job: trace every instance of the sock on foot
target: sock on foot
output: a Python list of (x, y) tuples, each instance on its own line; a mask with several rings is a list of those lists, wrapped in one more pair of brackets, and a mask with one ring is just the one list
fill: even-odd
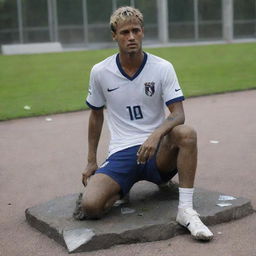
[(182, 209), (188, 208), (192, 208), (193, 210), (193, 198), (194, 188), (183, 188), (179, 187), (179, 203), (178, 208), (184, 208)]

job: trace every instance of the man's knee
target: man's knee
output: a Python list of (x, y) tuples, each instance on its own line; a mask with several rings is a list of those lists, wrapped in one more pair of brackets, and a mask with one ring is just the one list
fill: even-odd
[(91, 219), (97, 219), (101, 218), (104, 212), (104, 203), (101, 202), (101, 200), (98, 200), (93, 198), (89, 198), (85, 196), (84, 196), (82, 200), (82, 207), (85, 212), (87, 217)]
[(87, 185), (83, 194), (82, 203), (82, 207), (85, 212), (87, 217), (92, 219), (96, 219), (101, 218), (106, 211), (111, 208), (115, 199), (116, 201), (119, 197), (120, 186), (111, 178), (109, 176), (99, 173), (101, 174), (96, 174), (92, 176)]
[(197, 134), (195, 130), (191, 127), (186, 125), (181, 125), (179, 126), (178, 126), (173, 129), (177, 139), (179, 146), (193, 147), (197, 145)]

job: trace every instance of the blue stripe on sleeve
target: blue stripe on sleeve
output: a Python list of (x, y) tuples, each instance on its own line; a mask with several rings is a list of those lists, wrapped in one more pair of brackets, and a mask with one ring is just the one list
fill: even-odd
[(94, 110), (99, 110), (103, 108), (104, 108), (104, 106), (98, 107), (96, 107), (92, 105), (87, 101), (86, 100), (86, 105), (87, 103), (88, 107)]
[(173, 103), (185, 100), (184, 96), (179, 96), (181, 97), (178, 97), (168, 101), (165, 103), (166, 105), (167, 106)]

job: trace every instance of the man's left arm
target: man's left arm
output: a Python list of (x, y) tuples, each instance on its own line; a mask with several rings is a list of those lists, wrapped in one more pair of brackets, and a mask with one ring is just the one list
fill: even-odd
[(138, 151), (137, 155), (137, 159), (138, 163), (144, 163), (149, 159), (155, 154), (159, 144), (163, 137), (167, 134), (175, 127), (179, 125), (184, 124), (185, 120), (185, 117), (182, 100), (168, 105), (168, 108), (170, 112), (168, 116), (161, 126), (158, 127), (148, 138), (141, 146)]

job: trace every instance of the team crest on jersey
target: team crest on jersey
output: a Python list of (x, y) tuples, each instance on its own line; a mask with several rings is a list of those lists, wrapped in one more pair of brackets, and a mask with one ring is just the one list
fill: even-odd
[(155, 83), (156, 82), (146, 82), (145, 84), (144, 82), (145, 88), (145, 94), (148, 96), (153, 96), (153, 95), (155, 92), (155, 85), (154, 87)]

